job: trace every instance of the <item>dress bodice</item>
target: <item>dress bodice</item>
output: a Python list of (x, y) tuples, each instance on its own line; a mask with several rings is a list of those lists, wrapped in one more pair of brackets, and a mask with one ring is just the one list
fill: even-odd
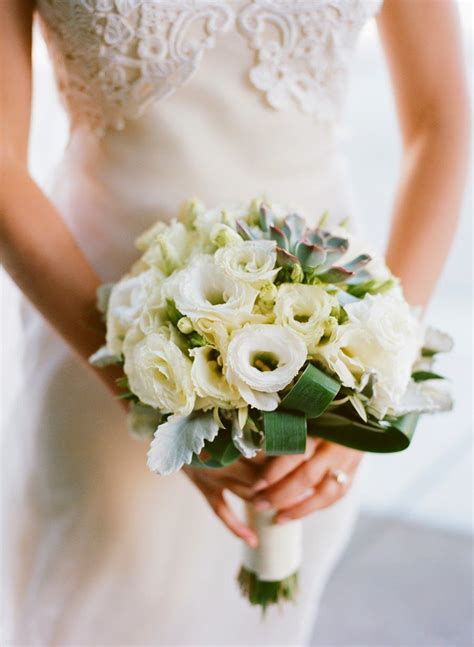
[[(158, 218), (168, 221), (187, 197), (196, 196), (209, 206), (239, 202), (261, 197), (302, 211), (312, 220), (326, 210), (335, 221), (354, 216), (349, 178), (339, 128), (349, 63), (357, 36), (365, 22), (379, 9), (382, 0), (37, 0), (39, 13), (55, 66), (59, 88), (65, 101), (72, 125), (68, 145), (53, 178), (50, 195), (95, 267), (107, 281), (119, 275), (131, 260), (133, 238)], [(110, 264), (104, 271), (104, 257)]]
[[(106, 128), (122, 129), (127, 120), (142, 116), (148, 106), (173, 94), (192, 77), (206, 56), (219, 56), (219, 45), (232, 33), (240, 35), (234, 41), (234, 65), (224, 73), (235, 84), (246, 84), (246, 90), (255, 93), (255, 101), (262, 101), (270, 108), (280, 110), (296, 105), (300, 111), (321, 121), (338, 119), (341, 110), (350, 55), (360, 29), (368, 19), (379, 10), (382, 0), (38, 0), (38, 10), (54, 60), (59, 87), (65, 101), (73, 126), (81, 124), (102, 134)], [(241, 59), (246, 59), (246, 68), (239, 75)]]

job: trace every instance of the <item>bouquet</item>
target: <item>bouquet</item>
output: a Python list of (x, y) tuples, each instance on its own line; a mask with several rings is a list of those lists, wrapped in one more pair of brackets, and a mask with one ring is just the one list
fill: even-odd
[[(420, 413), (450, 409), (451, 398), (440, 386), (441, 376), (432, 370), (435, 355), (452, 347), (448, 335), (422, 326), (404, 298), (399, 280), (390, 273), (382, 258), (346, 229), (346, 223), (328, 228), (325, 214), (314, 228), (301, 216), (257, 200), (248, 205), (210, 209), (191, 199), (169, 225), (159, 221), (135, 240), (141, 256), (119, 282), (99, 287), (98, 304), (106, 321), (106, 343), (89, 359), (94, 365), (122, 364), (125, 376), (120, 383), (130, 404), (128, 423), (131, 434), (152, 440), (148, 454), (148, 468), (164, 476), (188, 464), (218, 468), (263, 452), (268, 456), (305, 452), (307, 433), (363, 451), (394, 452), (408, 447)], [(238, 582), (251, 603), (263, 606), (294, 597), (302, 558), (300, 520), (281, 525), (272, 524), (272, 511), (258, 511), (247, 503), (248, 517), (260, 540), (256, 549), (246, 548)]]

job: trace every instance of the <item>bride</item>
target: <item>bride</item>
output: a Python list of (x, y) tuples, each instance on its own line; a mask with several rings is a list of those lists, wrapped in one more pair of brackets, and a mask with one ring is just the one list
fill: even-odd
[[(94, 370), (86, 360), (102, 343), (105, 328), (94, 306), (98, 284), (118, 279), (135, 258), (133, 239), (155, 220), (172, 218), (183, 200), (195, 194), (209, 206), (264, 195), (276, 202), (298, 207), (315, 221), (326, 208), (335, 222), (350, 215), (350, 189), (338, 137), (348, 67), (359, 31), (375, 15), (392, 75), (404, 147), (403, 169), (395, 202), (387, 258), (390, 269), (402, 279), (409, 302), (425, 306), (441, 271), (454, 232), (465, 173), (468, 112), (455, 7), (452, 1), (354, 0), (3, 0), (0, 30), (2, 148), (0, 202), (3, 264), (21, 290), (21, 349), (9, 348), (13, 362), (21, 358), (24, 378), (4, 431), (4, 597), (8, 604), (4, 627), (12, 645), (299, 645), (308, 643), (322, 590), (349, 537), (357, 507), (353, 482), (361, 457), (356, 451), (314, 440), (305, 456), (282, 457), (260, 462), (242, 460), (223, 470), (189, 468), (173, 477), (159, 478), (146, 470), (145, 447), (127, 435), (125, 410), (115, 398), (117, 369)], [(281, 614), (271, 609), (265, 620), (239, 596), (232, 577), (239, 563), (240, 538), (254, 546), (256, 538), (224, 493), (228, 491), (263, 508), (276, 507), (278, 522), (305, 517), (305, 560), (299, 602)], [(71, 126), (68, 144), (47, 194), (34, 183), (26, 168), (31, 88), (30, 56), (32, 24), (35, 13), (42, 24)]]

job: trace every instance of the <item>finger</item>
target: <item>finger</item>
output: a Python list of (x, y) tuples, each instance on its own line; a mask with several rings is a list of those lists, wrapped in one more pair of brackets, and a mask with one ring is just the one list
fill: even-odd
[(308, 437), (305, 453), (283, 456), (272, 459), (263, 467), (260, 477), (254, 488), (254, 492), (260, 492), (265, 490), (269, 487), (281, 480), (314, 454), (316, 448), (320, 440), (312, 437)]
[(313, 495), (298, 503), (278, 513), (275, 518), (275, 522), (279, 524), (304, 517), (315, 511), (329, 507), (344, 496), (351, 486), (353, 474), (347, 472), (349, 477), (349, 482), (344, 485), (339, 484), (334, 478), (327, 476), (322, 480), (316, 488)]
[(216, 493), (214, 492), (207, 496), (208, 501), (215, 513), (232, 533), (245, 541), (253, 548), (257, 547), (258, 541), (257, 536), (253, 530), (237, 518), (229, 506), (222, 492)]
[(315, 487), (324, 477), (331, 465), (331, 453), (325, 448), (320, 451), (317, 450), (313, 457), (301, 463), (298, 467), (285, 477), (267, 489), (261, 492), (254, 498), (253, 502), (257, 510), (263, 510), (272, 508), (281, 509), (288, 507), (303, 497), (307, 490)]
[(220, 469), (219, 472), (224, 478), (228, 478), (247, 486), (253, 486), (260, 476), (260, 467), (245, 462), (241, 459), (240, 459), (228, 467)]
[(228, 490), (242, 499), (246, 501), (251, 501), (254, 495), (253, 488), (243, 485), (237, 481), (231, 479), (227, 479), (223, 481), (223, 487)]

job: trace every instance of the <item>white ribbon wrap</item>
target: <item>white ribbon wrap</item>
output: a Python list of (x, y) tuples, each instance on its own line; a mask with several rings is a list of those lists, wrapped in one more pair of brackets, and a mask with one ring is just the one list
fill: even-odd
[(260, 580), (269, 581), (281, 581), (298, 571), (302, 561), (302, 522), (298, 520), (286, 522), (282, 524), (272, 524), (275, 510), (263, 511), (258, 511), (250, 504), (246, 504), (247, 519), (249, 524), (256, 532), (259, 542), (257, 548), (252, 549), (246, 543), (244, 549), (243, 566), (248, 570), (256, 574)]

